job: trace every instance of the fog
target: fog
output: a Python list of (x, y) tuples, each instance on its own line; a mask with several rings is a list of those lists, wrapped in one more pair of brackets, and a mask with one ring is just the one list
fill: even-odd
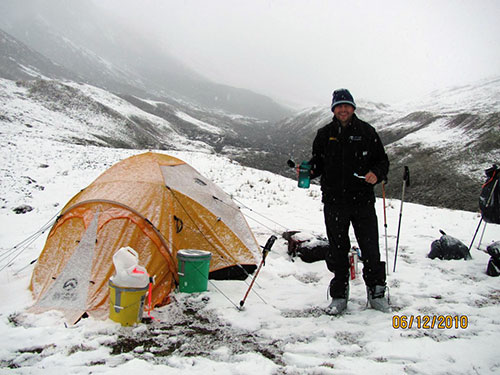
[(128, 24), (131, 31), (139, 31), (192, 68), (216, 82), (253, 90), (294, 106), (324, 105), (330, 102), (332, 89), (348, 87), (356, 98), (389, 103), (427, 95), (433, 90), (461, 85), (500, 75), (500, 25), (498, 21), (500, 2), (494, 0), (462, 1), (427, 0), (423, 1), (394, 1), (264, 0), (241, 1), (235, 0), (101, 0), (94, 0), (96, 5), (103, 7)]

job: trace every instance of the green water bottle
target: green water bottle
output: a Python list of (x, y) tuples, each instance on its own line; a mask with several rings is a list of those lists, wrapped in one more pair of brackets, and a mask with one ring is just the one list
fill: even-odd
[(310, 177), (311, 165), (307, 162), (309, 161), (303, 161), (300, 165), (299, 170), (298, 188), (304, 188), (306, 189), (309, 188), (310, 184)]

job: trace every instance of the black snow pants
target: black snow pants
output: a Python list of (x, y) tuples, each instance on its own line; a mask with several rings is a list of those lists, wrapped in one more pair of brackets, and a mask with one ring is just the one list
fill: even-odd
[(325, 223), (330, 246), (326, 256), (326, 263), (329, 270), (335, 274), (334, 278), (330, 284), (330, 295), (334, 298), (345, 298), (346, 289), (349, 279), (349, 263), (348, 254), (351, 247), (350, 243), (349, 232), (350, 223), (352, 223), (354, 231), (361, 253), (363, 264), (363, 276), (366, 286), (371, 287), (378, 285), (385, 285), (386, 278), (385, 263), (380, 260), (378, 222), (375, 210), (374, 204), (370, 204), (357, 207), (340, 207), (336, 205), (325, 203), (324, 208)]

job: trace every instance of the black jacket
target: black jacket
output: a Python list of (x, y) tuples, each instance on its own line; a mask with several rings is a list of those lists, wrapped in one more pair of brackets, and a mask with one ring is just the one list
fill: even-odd
[(324, 203), (330, 203), (341, 206), (358, 206), (375, 202), (373, 185), (354, 175), (364, 176), (371, 170), (377, 177), (378, 183), (387, 178), (389, 167), (389, 161), (380, 138), (373, 127), (367, 123), (359, 119), (354, 113), (350, 124), (343, 129), (338, 120), (334, 117), (332, 122), (319, 130), (313, 143), (312, 158), (310, 162), (312, 169), (311, 179), (320, 176)]

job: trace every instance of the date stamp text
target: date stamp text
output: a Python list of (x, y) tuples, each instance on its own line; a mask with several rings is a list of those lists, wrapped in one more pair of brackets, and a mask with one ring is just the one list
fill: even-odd
[(414, 328), (421, 329), (464, 329), (468, 328), (468, 317), (465, 315), (394, 315), (392, 319), (392, 325), (394, 329), (410, 329)]

